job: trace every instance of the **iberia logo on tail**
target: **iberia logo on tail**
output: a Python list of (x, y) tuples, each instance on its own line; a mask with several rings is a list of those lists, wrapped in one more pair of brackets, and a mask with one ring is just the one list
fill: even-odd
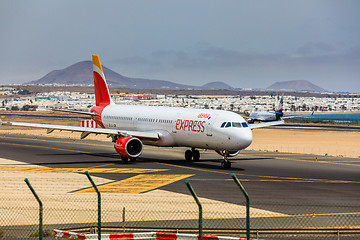
[(95, 92), (96, 106), (106, 106), (113, 103), (111, 99), (108, 87), (106, 81), (104, 73), (101, 65), (100, 60), (98, 55), (92, 55), (93, 64), (93, 68), (94, 82)]
[(96, 116), (92, 116), (93, 120), (97, 122), (102, 128), (106, 128), (105, 127), (102, 122), (101, 115), (102, 112), (104, 108), (105, 107), (111, 104), (114, 104), (111, 98), (110, 94), (105, 77), (100, 60), (98, 55), (92, 55), (93, 67), (94, 84), (95, 94), (95, 98), (96, 106), (91, 109), (91, 112), (95, 112)]

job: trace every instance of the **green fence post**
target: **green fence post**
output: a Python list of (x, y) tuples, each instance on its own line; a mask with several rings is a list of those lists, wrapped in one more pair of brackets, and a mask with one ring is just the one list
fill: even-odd
[(24, 180), (28, 186), (35, 197), (39, 204), (39, 239), (42, 240), (43, 238), (43, 206), (42, 202), (33, 188), (30, 183), (28, 179), (26, 177)]
[(98, 228), (97, 226), (98, 230), (98, 240), (101, 240), (101, 196), (100, 192), (92, 179), (89, 173), (88, 172), (87, 170), (85, 173), (95, 190), (97, 194), (98, 198)]
[(188, 188), (195, 200), (199, 208), (199, 240), (203, 240), (203, 225), (202, 210), (202, 206), (198, 198), (189, 181), (187, 179), (185, 182)]
[(245, 189), (242, 185), (238, 179), (235, 174), (231, 174), (231, 175), (235, 182), (240, 188), (246, 199), (246, 236), (247, 240), (251, 239), (250, 238), (250, 201), (249, 196)]

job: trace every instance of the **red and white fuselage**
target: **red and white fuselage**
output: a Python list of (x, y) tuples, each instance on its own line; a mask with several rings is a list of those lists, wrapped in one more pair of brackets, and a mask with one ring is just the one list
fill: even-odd
[[(130, 105), (119, 105), (111, 104), (103, 108), (101, 115), (101, 123), (105, 128), (137, 131), (144, 132), (155, 132), (159, 134), (159, 139), (155, 141), (151, 140), (149, 141), (143, 140), (144, 144), (168, 147), (173, 146), (179, 146), (206, 149), (211, 149), (219, 151), (225, 150), (232, 151), (237, 151), (248, 147), (252, 141), (252, 133), (245, 121), (240, 115), (232, 112), (217, 110), (189, 109), (185, 108), (161, 107)], [(221, 127), (223, 123), (231, 123), (228, 127)]]

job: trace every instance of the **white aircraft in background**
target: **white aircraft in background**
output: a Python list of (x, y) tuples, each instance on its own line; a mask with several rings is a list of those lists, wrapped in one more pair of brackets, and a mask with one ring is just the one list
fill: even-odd
[(8, 122), (9, 125), (30, 127), (47, 128), (48, 133), (58, 130), (65, 130), (75, 132), (81, 132), (81, 139), (86, 138), (90, 134), (105, 134), (112, 138), (116, 152), (120, 154), (122, 161), (134, 160), (142, 154), (143, 148), (143, 144), (161, 147), (189, 147), (190, 149), (185, 152), (185, 158), (188, 162), (192, 160), (197, 161), (201, 158), (198, 149), (209, 149), (214, 150), (222, 156), (223, 160), (221, 164), (222, 168), (230, 168), (231, 164), (227, 157), (236, 156), (240, 150), (244, 149), (252, 143), (252, 133), (251, 129), (268, 126), (282, 124), (283, 120), (265, 123), (251, 124), (247, 124), (243, 117), (233, 112), (220, 110), (198, 109), (128, 105), (117, 105), (112, 101), (102, 67), (98, 55), (92, 55), (96, 107), (92, 107), (89, 112), (84, 112), (67, 110), (67, 111), (89, 115), (102, 128), (93, 128), (58, 125), (14, 122)]
[(314, 112), (313, 110), (312, 114), (300, 115), (299, 114), (295, 115), (284, 115), (283, 110), (283, 95), (280, 100), (278, 108), (273, 112), (253, 112), (247, 117), (248, 119), (248, 124), (253, 123), (257, 121), (260, 122), (268, 122), (277, 121), (285, 119), (296, 118), (298, 117), (305, 118), (312, 116), (313, 116)]
[(276, 121), (280, 120), (284, 116), (283, 111), (283, 97), (281, 97), (279, 105), (277, 109), (273, 112), (251, 112), (249, 116), (248, 117), (248, 123), (254, 123), (255, 121), (268, 122), (272, 121)]

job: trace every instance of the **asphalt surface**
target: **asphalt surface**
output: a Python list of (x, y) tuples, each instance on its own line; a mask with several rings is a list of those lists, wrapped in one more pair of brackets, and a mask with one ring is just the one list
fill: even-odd
[[(312, 206), (316, 206), (317, 213), (327, 213), (336, 211), (340, 213), (359, 212), (360, 186), (360, 158), (343, 158), (298, 154), (250, 151), (243, 151), (236, 157), (231, 159), (232, 169), (225, 170), (220, 167), (221, 157), (212, 151), (201, 152), (201, 161), (189, 163), (184, 160), (184, 148), (160, 148), (146, 146), (140, 158), (136, 162), (122, 163), (111, 142), (51, 138), (17, 135), (0, 134), (0, 158), (8, 159), (53, 168), (112, 168), (115, 172), (92, 173), (92, 175), (116, 181), (128, 179), (137, 175), (136, 169), (144, 169), (163, 170), (154, 174), (177, 174), (192, 175), (188, 179), (199, 196), (226, 202), (237, 202), (244, 198), (229, 174), (235, 173), (249, 194), (253, 205), (258, 205), (263, 209), (290, 214), (310, 214), (313, 210)], [(153, 187), (175, 192), (189, 194), (183, 178), (161, 187)], [(133, 172), (121, 172), (122, 168), (133, 169)]]

